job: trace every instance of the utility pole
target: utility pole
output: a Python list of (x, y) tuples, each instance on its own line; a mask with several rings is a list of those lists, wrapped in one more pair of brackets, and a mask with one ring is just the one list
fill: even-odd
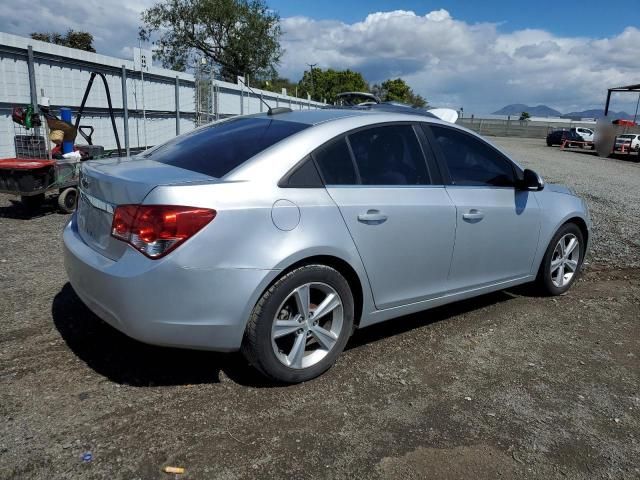
[(313, 68), (319, 64), (315, 63), (317, 64), (306, 64), (310, 67), (311, 83), (312, 97), (315, 93), (314, 81)]

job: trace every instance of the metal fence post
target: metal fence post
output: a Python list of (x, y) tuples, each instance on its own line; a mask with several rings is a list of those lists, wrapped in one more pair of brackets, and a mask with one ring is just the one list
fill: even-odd
[(28, 47), (28, 72), (30, 88), (30, 93), (31, 103), (35, 112), (37, 112), (37, 95), (35, 75), (34, 59), (33, 50), (31, 44)]
[(217, 83), (214, 83), (214, 92), (215, 112), (215, 121), (219, 120), (219, 88)]
[(130, 156), (129, 122), (128, 105), (127, 82), (126, 69), (125, 65), (122, 65), (122, 72), (121, 76), (122, 88), (123, 113), (124, 131), (124, 137), (126, 156)]
[[(176, 135), (180, 135), (180, 113), (179, 90), (179, 78), (177, 75), (175, 78), (175, 99), (176, 121)], [(196, 84), (196, 88), (198, 88), (197, 82)], [(197, 107), (196, 105), (196, 109), (197, 111)]]

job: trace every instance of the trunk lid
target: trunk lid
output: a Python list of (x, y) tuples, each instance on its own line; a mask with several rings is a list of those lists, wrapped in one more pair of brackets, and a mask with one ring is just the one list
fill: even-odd
[(77, 211), (77, 222), (80, 235), (87, 244), (101, 254), (113, 260), (119, 259), (128, 246), (124, 243), (110, 236), (114, 210), (118, 205), (129, 204), (140, 204), (152, 189), (161, 185), (172, 185), (217, 182), (217, 179), (203, 174), (138, 157), (108, 159), (87, 162), (82, 164), (79, 182), (79, 195)]

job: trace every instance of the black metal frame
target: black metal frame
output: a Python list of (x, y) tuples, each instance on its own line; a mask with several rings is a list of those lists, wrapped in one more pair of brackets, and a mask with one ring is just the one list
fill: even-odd
[[(82, 117), (86, 102), (96, 76), (99, 75), (103, 82), (106, 93), (109, 114), (111, 121), (117, 146), (118, 156), (122, 156), (121, 146), (117, 129), (108, 83), (104, 74), (100, 72), (93, 71), (91, 74), (90, 79), (87, 85), (80, 107), (76, 116), (75, 125), (76, 130), (87, 140), (89, 144), (92, 144), (91, 137), (93, 133), (93, 127), (82, 127), (79, 125)], [(87, 136), (81, 129), (84, 128), (90, 128), (91, 132)]]
[(606, 102), (604, 111), (604, 115), (607, 116), (608, 114), (611, 97), (612, 92), (640, 92), (640, 84), (636, 84), (634, 85), (630, 85), (626, 86), (609, 88), (608, 90)]

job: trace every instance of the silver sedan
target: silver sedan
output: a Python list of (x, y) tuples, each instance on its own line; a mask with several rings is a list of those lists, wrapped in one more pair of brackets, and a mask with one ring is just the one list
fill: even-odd
[(199, 128), (133, 158), (86, 162), (81, 169), (79, 207), (64, 230), (65, 262), (69, 280), (80, 298), (100, 317), (129, 336), (151, 344), (223, 351), (241, 350), (257, 369), (272, 379), (285, 382), (302, 382), (325, 372), (335, 361), (355, 329), (448, 303), (533, 281), (545, 294), (560, 295), (570, 288), (583, 263), (590, 236), (591, 222), (585, 203), (566, 187), (544, 183), (537, 174), (518, 165), (508, 155), (471, 131), (427, 116), (359, 109), (281, 112), (234, 118)]

